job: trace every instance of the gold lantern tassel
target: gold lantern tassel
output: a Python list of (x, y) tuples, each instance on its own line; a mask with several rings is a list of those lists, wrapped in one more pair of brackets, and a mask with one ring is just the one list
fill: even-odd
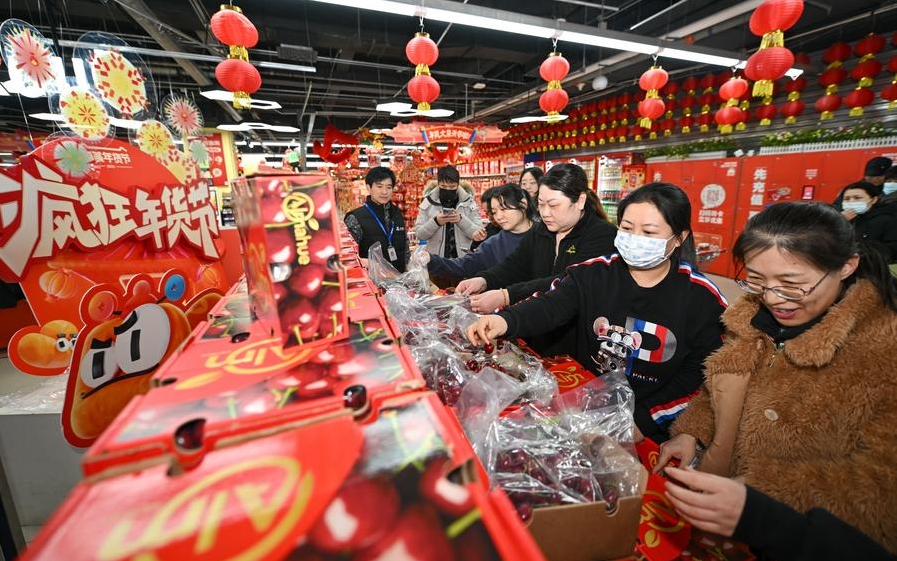
[(771, 97), (773, 93), (773, 82), (770, 80), (764, 80), (766, 79), (756, 81), (753, 87), (752, 94), (753, 97)]

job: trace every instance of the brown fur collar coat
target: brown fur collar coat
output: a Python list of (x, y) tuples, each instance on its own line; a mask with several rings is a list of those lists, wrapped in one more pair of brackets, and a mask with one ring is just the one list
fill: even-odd
[(757, 297), (745, 297), (728, 308), (722, 317), (727, 331), (725, 344), (706, 361), (705, 387), (673, 425), (673, 434), (688, 433), (711, 445), (700, 469), (743, 478), (745, 482), (802, 512), (814, 507), (823, 507), (882, 543), (891, 553), (897, 553), (897, 391), (897, 315), (885, 307), (871, 283), (859, 279), (819, 323), (777, 349), (770, 338), (750, 324), (760, 305)]

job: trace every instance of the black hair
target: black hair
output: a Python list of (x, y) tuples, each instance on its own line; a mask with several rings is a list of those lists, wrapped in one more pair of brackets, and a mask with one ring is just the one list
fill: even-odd
[(825, 272), (837, 271), (854, 255), (859, 255), (859, 264), (853, 276), (867, 280), (873, 284), (885, 304), (897, 312), (897, 280), (891, 275), (886, 258), (873, 247), (856, 240), (852, 225), (832, 206), (821, 203), (782, 202), (770, 206), (750, 219), (733, 247), (733, 255), (737, 264), (744, 265), (747, 256), (773, 247), (799, 257)]
[(480, 200), (483, 205), (487, 216), (491, 216), (491, 211), (490, 202), (493, 197), (494, 192), (497, 187), (489, 187), (482, 192), (480, 196)]
[(450, 165), (446, 165), (438, 169), (437, 174), (437, 182), (454, 183), (460, 183), (460, 174), (454, 166)]
[(680, 260), (696, 265), (695, 245), (691, 224), (691, 204), (685, 192), (677, 186), (669, 183), (653, 182), (636, 189), (620, 201), (617, 211), (617, 225), (619, 225), (624, 216), (626, 208), (631, 204), (640, 203), (649, 203), (658, 209), (665, 222), (669, 225), (676, 236), (680, 236), (683, 232), (688, 231), (688, 235), (672, 253)]
[(847, 190), (854, 189), (862, 190), (868, 194), (872, 198), (880, 196), (882, 193), (882, 188), (866, 181), (857, 181), (846, 186), (840, 191), (839, 198), (843, 203), (843, 197)]
[(386, 179), (390, 179), (395, 187), (396, 181), (396, 177), (394, 172), (390, 168), (381, 166), (371, 168), (367, 173), (365, 177), (365, 182), (369, 187), (375, 183), (378, 183)]
[(887, 170), (884, 175), (886, 181), (890, 179), (897, 179), (897, 166), (893, 166)]
[(539, 179), (539, 185), (554, 190), (559, 191), (571, 201), (575, 203), (584, 192), (586, 196), (586, 207), (597, 213), (601, 218), (607, 220), (607, 215), (600, 203), (596, 192), (589, 188), (587, 175), (581, 167), (575, 164), (566, 163), (555, 165)]
[(528, 174), (532, 175), (535, 181), (538, 183), (544, 174), (543, 170), (537, 166), (533, 166), (525, 169), (521, 172), (519, 178), (518, 183), (522, 183), (523, 177)]
[(510, 183), (490, 188), (492, 192), (491, 200), (497, 200), (502, 208), (523, 211), (525, 217), (530, 221), (534, 221), (536, 217), (536, 208), (528, 192), (527, 192), (518, 185)]

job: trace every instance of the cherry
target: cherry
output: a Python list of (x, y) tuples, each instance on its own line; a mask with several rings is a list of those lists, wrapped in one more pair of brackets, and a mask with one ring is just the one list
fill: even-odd
[(346, 388), (343, 393), (343, 397), (344, 405), (348, 408), (356, 410), (362, 409), (367, 403), (367, 389), (362, 385), (353, 385)]
[(311, 544), (321, 551), (332, 554), (356, 551), (375, 544), (392, 528), (400, 507), (399, 495), (391, 483), (383, 479), (357, 479), (344, 484), (310, 531), (308, 537)]
[(523, 522), (527, 521), (532, 518), (533, 512), (533, 507), (531, 503), (526, 502), (522, 502), (515, 505), (516, 510), (518, 515)]
[(453, 561), (454, 557), (452, 545), (447, 538), (437, 515), (433, 508), (425, 505), (414, 504), (408, 506), (393, 526), (391, 531), (382, 539), (356, 556), (354, 561), (381, 561), (389, 559), (400, 559), (404, 561)]
[(493, 353), (495, 349), (494, 344), (490, 342), (486, 342), (484, 346), (484, 352), (488, 354), (492, 354)]
[(288, 280), (288, 284), (291, 290), (295, 293), (306, 298), (313, 298), (318, 295), (323, 285), (326, 269), (321, 265), (309, 265), (302, 267), (298, 267), (294, 269)]
[(344, 361), (331, 365), (329, 372), (330, 376), (339, 378), (356, 377), (377, 373), (377, 360), (375, 354), (365, 351), (361, 351)]
[(450, 466), (450, 460), (446, 456), (431, 461), (427, 467), (420, 481), (419, 487), (421, 496), (425, 498), (442, 512), (453, 517), (458, 517), (467, 513), (475, 506), (473, 496), (469, 488), (462, 484), (455, 483), (448, 479), (445, 472)]
[(317, 334), (320, 323), (320, 316), (312, 303), (308, 300), (296, 299), (290, 299), (280, 303), (278, 306), (281, 325), (281, 329), (291, 337), (295, 337), (294, 329), (298, 330), (301, 342), (305, 342), (314, 338)]
[(283, 263), (294, 264), (296, 256), (295, 240), (288, 228), (271, 228), (266, 230), (268, 261), (271, 263)]
[(319, 231), (309, 242), (308, 247), (309, 252), (312, 262), (319, 264), (326, 265), (328, 261), (332, 256), (337, 255), (337, 247), (332, 237), (328, 232)]

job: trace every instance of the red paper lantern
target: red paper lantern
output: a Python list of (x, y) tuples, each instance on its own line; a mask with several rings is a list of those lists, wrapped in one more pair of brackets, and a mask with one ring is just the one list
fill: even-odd
[(699, 126), (699, 130), (702, 132), (708, 132), (710, 125), (714, 118), (710, 113), (703, 113), (697, 117), (697, 122)]
[(764, 104), (757, 108), (756, 113), (757, 117), (761, 120), (759, 124), (762, 126), (769, 126), (772, 120), (776, 115), (778, 111), (774, 104), (768, 103), (770, 104)]
[(814, 105), (816, 110), (821, 113), (820, 120), (826, 120), (832, 118), (835, 111), (841, 106), (841, 98), (836, 94), (827, 94), (817, 99)]
[(716, 114), (714, 118), (716, 122), (720, 127), (720, 132), (724, 134), (731, 133), (735, 124), (743, 120), (744, 115), (742, 110), (740, 108), (733, 106), (727, 106), (720, 109)]
[(700, 80), (699, 84), (704, 93), (707, 93), (713, 89), (715, 82), (715, 77), (712, 73), (708, 73), (703, 76)]
[(682, 89), (686, 91), (688, 94), (693, 95), (699, 86), (699, 82), (697, 77), (693, 76), (688, 76), (683, 80), (682, 85)]
[(803, 0), (768, 0), (756, 8), (751, 17), (749, 23), (750, 30), (753, 34), (761, 37), (769, 33), (777, 31), (785, 31), (795, 25), (802, 14), (804, 6)]
[(802, 75), (792, 80), (786, 81), (784, 87), (786, 92), (793, 93), (798, 93), (804, 90), (807, 84), (807, 80)]
[(539, 106), (542, 110), (550, 115), (557, 115), (567, 105), (569, 98), (566, 92), (562, 89), (549, 89), (540, 96)]
[(803, 113), (805, 106), (805, 102), (798, 100), (789, 101), (782, 105), (781, 112), (786, 117), (785, 122), (787, 124), (792, 124), (796, 121), (796, 117)]
[(689, 115), (684, 115), (686, 116), (681, 117), (678, 122), (680, 129), (682, 133), (690, 133), (692, 127), (694, 123), (694, 118)]
[(674, 81), (668, 81), (666, 85), (663, 86), (660, 93), (668, 99), (673, 99), (678, 92), (680, 87), (678, 83)]
[(736, 99), (741, 99), (747, 92), (749, 85), (747, 81), (741, 78), (732, 78), (721, 85), (719, 92), (721, 98), (725, 100)]
[(438, 45), (430, 38), (428, 33), (422, 32), (418, 32), (406, 45), (405, 50), (406, 56), (409, 61), (416, 66), (420, 65), (431, 66), (435, 64), (438, 59), (439, 53)]
[(692, 109), (696, 102), (695, 96), (691, 95), (685, 95), (679, 102), (679, 107), (682, 109), (683, 115), (687, 116), (691, 115)]
[(858, 63), (851, 72), (851, 77), (858, 82), (860, 87), (867, 87), (871, 86), (876, 76), (881, 72), (883, 67), (881, 63), (874, 59), (868, 59)]
[(753, 92), (753, 97), (773, 96), (773, 81), (781, 78), (794, 62), (794, 57), (789, 49), (782, 47), (768, 47), (753, 54), (748, 60), (744, 71), (746, 76), (755, 81)]
[(893, 109), (897, 108), (897, 83), (892, 82), (892, 83), (888, 85), (882, 90), (881, 94), (881, 98), (889, 102), (888, 109)]
[(662, 68), (657, 66), (653, 66), (642, 74), (639, 80), (639, 85), (641, 89), (646, 91), (655, 90), (659, 90), (667, 84), (668, 80), (668, 73)]
[(842, 66), (838, 66), (827, 69), (823, 72), (819, 79), (819, 84), (826, 87), (826, 93), (833, 93), (837, 90), (837, 86), (841, 84), (847, 77), (847, 73)]
[(261, 86), (261, 77), (258, 70), (249, 62), (237, 58), (222, 60), (216, 67), (215, 74), (220, 85), (234, 94), (234, 106), (240, 108), (248, 108), (251, 102), (248, 95), (256, 92)]
[(221, 9), (212, 16), (210, 22), (210, 27), (213, 34), (220, 42), (226, 45), (238, 45), (250, 48), (254, 47), (258, 41), (258, 31), (252, 22), (242, 13), (238, 7), (230, 5), (223, 5)]
[(440, 87), (437, 81), (430, 76), (425, 74), (421, 74), (412, 78), (408, 83), (407, 88), (409, 96), (413, 100), (418, 103), (418, 110), (423, 111), (429, 111), (431, 103), (437, 99), (440, 93)]
[(852, 50), (848, 44), (843, 42), (836, 42), (828, 47), (823, 54), (823, 61), (828, 65), (839, 64), (851, 56)]
[(874, 33), (868, 35), (859, 41), (857, 43), (854, 52), (858, 57), (864, 57), (873, 56), (882, 51), (885, 45), (885, 40), (883, 36)]
[(663, 136), (671, 136), (672, 132), (676, 125), (676, 120), (671, 118), (667, 118), (660, 122), (660, 127), (663, 131)]
[(853, 117), (861, 117), (863, 114), (863, 108), (874, 101), (874, 94), (870, 89), (866, 88), (858, 87), (846, 95), (844, 101), (847, 106), (851, 107), (849, 115)]
[(547, 59), (544, 60), (540, 66), (540, 75), (546, 82), (559, 82), (565, 78), (569, 72), (570, 68), (569, 62), (558, 52), (552, 52)]
[(648, 120), (647, 125), (640, 122), (641, 126), (645, 127), (646, 126), (650, 126), (650, 121), (658, 118), (664, 114), (665, 106), (663, 101), (657, 98), (647, 98), (638, 104), (638, 111), (641, 116)]

